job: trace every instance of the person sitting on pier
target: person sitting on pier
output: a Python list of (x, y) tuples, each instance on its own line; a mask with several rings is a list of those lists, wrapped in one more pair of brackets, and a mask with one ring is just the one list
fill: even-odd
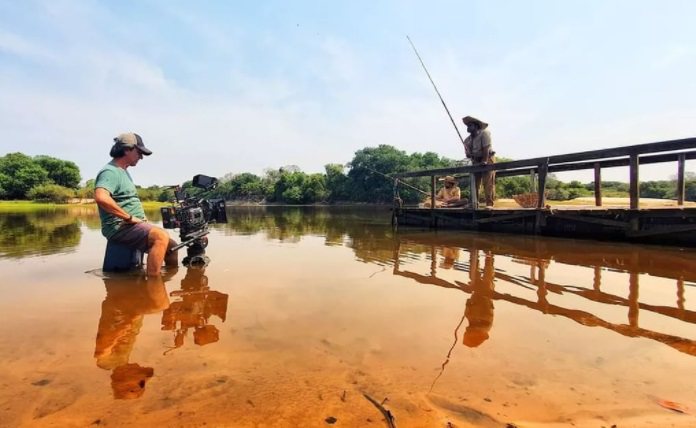
[[(470, 134), (464, 141), (464, 145), (466, 157), (471, 159), (473, 166), (489, 165), (495, 163), (494, 152), (492, 148), (491, 137), (490, 132), (487, 130), (488, 124), (471, 116), (467, 116), (462, 119), (467, 128), (467, 132)], [(484, 190), (486, 207), (493, 207), (495, 196), (495, 171), (489, 171), (485, 172), (475, 173), (475, 185), (477, 196), (480, 194), (480, 188), (482, 183)]]
[[(438, 192), (435, 198), (435, 207), (456, 207), (464, 205), (469, 201), (466, 198), (462, 200), (460, 188), (457, 185), (457, 180), (452, 176), (446, 176), (444, 179), (444, 186)], [(429, 198), (424, 201), (423, 206), (427, 208), (431, 208), (431, 199)]]

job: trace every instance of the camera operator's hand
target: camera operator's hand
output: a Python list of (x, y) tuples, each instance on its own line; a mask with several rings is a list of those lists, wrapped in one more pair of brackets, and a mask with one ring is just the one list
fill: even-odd
[(132, 224), (136, 224), (144, 222), (145, 221), (137, 217), (135, 217), (131, 215), (129, 218), (125, 219), (124, 218), (124, 223), (134, 225)]

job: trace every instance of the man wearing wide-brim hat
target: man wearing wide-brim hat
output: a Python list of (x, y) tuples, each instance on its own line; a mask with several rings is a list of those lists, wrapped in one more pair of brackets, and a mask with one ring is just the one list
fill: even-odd
[[(464, 141), (464, 145), (466, 156), (471, 159), (474, 166), (487, 165), (495, 163), (494, 150), (493, 152), (490, 132), (488, 129), (488, 123), (471, 116), (466, 116), (462, 119), (467, 128), (467, 132), (470, 134)], [(479, 195), (481, 185), (483, 185), (485, 197), (485, 203), (487, 207), (493, 207), (495, 196), (495, 171), (487, 171), (480, 173), (476, 173), (475, 178), (476, 182), (475, 187), (477, 195), (472, 195), (472, 199)]]
[[(440, 180), (444, 181), (444, 187), (441, 188), (436, 195), (435, 202), (435, 207), (452, 207), (461, 206), (469, 201), (465, 199), (461, 199), (461, 191), (457, 184), (457, 180), (452, 176), (447, 176)], [(422, 205), (427, 208), (431, 207), (431, 202), (429, 197)]]

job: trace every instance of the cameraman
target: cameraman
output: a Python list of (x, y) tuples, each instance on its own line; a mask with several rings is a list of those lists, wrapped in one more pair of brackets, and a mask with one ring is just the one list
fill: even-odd
[(98, 173), (95, 184), (95, 201), (98, 205), (103, 235), (110, 241), (148, 253), (147, 262), (147, 275), (160, 275), (163, 260), (168, 266), (174, 267), (178, 265), (178, 253), (167, 251), (177, 244), (165, 230), (148, 223), (135, 186), (126, 168), (136, 166), (140, 159), (153, 153), (144, 144), (141, 137), (134, 133), (124, 133), (115, 138), (109, 154), (113, 159)]

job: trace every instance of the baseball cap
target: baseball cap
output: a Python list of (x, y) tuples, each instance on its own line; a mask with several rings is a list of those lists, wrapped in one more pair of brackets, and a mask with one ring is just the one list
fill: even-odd
[(148, 156), (152, 154), (152, 151), (147, 148), (144, 144), (142, 138), (138, 134), (134, 133), (123, 133), (113, 139), (115, 142), (122, 145), (126, 147), (134, 147), (138, 149), (142, 154)]

